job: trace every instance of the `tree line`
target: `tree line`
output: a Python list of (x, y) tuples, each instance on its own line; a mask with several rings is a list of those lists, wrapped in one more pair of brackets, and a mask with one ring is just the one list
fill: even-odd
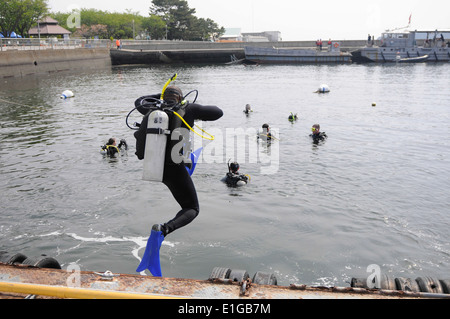
[(27, 35), (29, 30), (38, 20), (41, 16), (48, 12), (48, 7), (47, 0), (0, 0), (0, 33), (5, 37), (10, 37), (13, 32), (20, 35)]
[(50, 12), (48, 6), (48, 0), (0, 0), (0, 32), (6, 36), (14, 31), (24, 37), (28, 37), (28, 30), (37, 23), (39, 19), (49, 16), (58, 21), (59, 25), (72, 32), (72, 37), (108, 39), (160, 39), (194, 41), (205, 41), (218, 38), (225, 33), (225, 29), (212, 20), (195, 17), (196, 10), (190, 8), (186, 0), (152, 0), (148, 16), (143, 16), (136, 12), (129, 10), (123, 13), (112, 12), (94, 9), (82, 9), (69, 12)]

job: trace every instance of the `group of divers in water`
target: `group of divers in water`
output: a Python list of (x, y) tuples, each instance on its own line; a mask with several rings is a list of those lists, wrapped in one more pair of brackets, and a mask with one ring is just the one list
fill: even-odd
[[(239, 187), (247, 185), (251, 178), (248, 174), (242, 174), (239, 172), (240, 166), (238, 162), (230, 163), (230, 160), (228, 163), (228, 171), (222, 181), (226, 183), (230, 187)], [(128, 145), (125, 139), (120, 139), (119, 145), (117, 142), (117, 138), (111, 137), (105, 145), (101, 146), (101, 154), (113, 158), (128, 150)], [(310, 136), (314, 144), (318, 144), (326, 139), (327, 137), (326, 133), (320, 131), (320, 124), (315, 124), (311, 128), (312, 132)], [(257, 135), (258, 139), (262, 138), (269, 143), (276, 139), (270, 131), (270, 126), (266, 123), (262, 125), (263, 132)], [(298, 120), (297, 114), (291, 113), (288, 117), (289, 122), (294, 122)], [(244, 113), (248, 116), (252, 111), (251, 107), (248, 103), (245, 108)]]
[[(135, 107), (128, 116), (135, 110), (142, 114), (143, 118), (141, 123), (135, 123), (135, 127), (129, 126), (127, 116), (127, 125), (135, 131), (134, 136), (136, 140), (136, 156), (141, 160), (148, 161), (148, 151), (155, 151), (149, 144), (153, 136), (169, 135), (178, 128), (186, 128), (198, 134), (193, 128), (195, 120), (208, 121), (215, 121), (223, 117), (223, 111), (216, 106), (196, 104), (197, 95), (193, 103), (186, 101), (186, 97), (194, 91), (189, 92), (185, 97), (180, 88), (169, 84), (177, 78), (175, 74), (165, 85), (161, 94), (148, 95), (141, 97), (135, 101)], [(159, 253), (160, 247), (167, 236), (177, 230), (191, 223), (199, 214), (200, 208), (196, 190), (191, 176), (194, 168), (183, 162), (175, 163), (172, 150), (177, 148), (184, 137), (180, 136), (181, 140), (172, 140), (168, 138), (164, 150), (158, 151), (163, 154), (163, 171), (161, 180), (156, 180), (166, 185), (182, 209), (169, 222), (153, 225), (142, 260), (136, 271), (141, 272), (148, 269), (154, 277), (162, 277)], [(228, 172), (222, 180), (230, 187), (238, 187), (246, 185), (250, 180), (250, 176), (239, 172), (240, 166), (237, 162), (228, 163)], [(115, 157), (126, 151), (130, 148), (124, 138), (117, 143), (117, 138), (110, 138), (106, 144), (101, 147), (101, 152), (104, 156)], [(167, 113), (168, 123), (168, 129), (155, 128), (159, 123), (150, 114), (156, 110)], [(315, 144), (326, 139), (327, 135), (320, 131), (320, 124), (314, 124), (310, 136)], [(263, 132), (258, 134), (258, 139), (263, 139), (269, 143), (278, 139), (271, 134), (269, 124), (262, 125)], [(247, 104), (244, 111), (248, 116), (252, 111), (251, 106)], [(294, 123), (297, 119), (297, 114), (291, 114), (288, 119)], [(195, 159), (191, 153), (191, 159)], [(205, 134), (209, 134), (202, 130)]]

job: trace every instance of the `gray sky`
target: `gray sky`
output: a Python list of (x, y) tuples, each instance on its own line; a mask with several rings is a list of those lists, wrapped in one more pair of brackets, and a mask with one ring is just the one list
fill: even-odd
[[(210, 18), (225, 28), (241, 28), (241, 32), (280, 31), (284, 41), (327, 39), (331, 38), (336, 40), (353, 39), (365, 39), (368, 34), (379, 36), (385, 29), (407, 26), (411, 13), (412, 17), (411, 29), (450, 29), (450, 0), (375, 0), (371, 1), (351, 0), (320, 0), (316, 1), (282, 0), (187, 0), (190, 8), (196, 10), (196, 16), (202, 18)], [(105, 11), (116, 12), (123, 12), (127, 9), (147, 17), (152, 0), (48, 0), (51, 11), (69, 12), (73, 8), (92, 8)]]

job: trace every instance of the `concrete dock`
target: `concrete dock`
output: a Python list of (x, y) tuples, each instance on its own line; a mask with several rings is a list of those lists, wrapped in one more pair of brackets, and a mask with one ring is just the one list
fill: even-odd
[[(112, 65), (137, 64), (199, 64), (222, 64), (231, 62), (235, 59), (239, 60), (245, 58), (245, 47), (248, 46), (264, 48), (303, 49), (317, 49), (315, 41), (298, 41), (276, 42), (234, 42), (222, 43), (179, 41), (163, 41), (143, 42), (135, 41), (133, 42), (125, 42), (120, 50), (115, 49), (111, 49), (111, 59)], [(341, 52), (349, 52), (362, 47), (367, 43), (363, 40), (355, 40), (349, 41), (341, 40)], [(329, 49), (325, 44), (321, 50), (325, 52)]]
[(248, 300), (263, 299), (429, 299), (449, 299), (450, 295), (407, 292), (403, 291), (381, 290), (347, 287), (311, 287), (304, 285), (297, 285), (283, 286), (255, 284), (250, 281), (221, 280), (212, 278), (203, 280), (172, 278), (158, 278), (149, 276), (90, 272), (86, 271), (73, 272), (68, 270), (39, 268), (28, 265), (8, 265), (0, 263), (0, 299), (20, 299), (32, 295), (40, 298), (75, 299), (192, 299), (244, 299)]
[[(306, 48), (317, 49), (315, 41), (271, 42), (242, 42), (222, 43), (187, 41), (124, 41), (121, 50), (111, 46), (109, 41), (103, 40), (98, 43), (96, 47), (85, 41), (78, 42), (69, 48), (61, 46), (64, 42), (45, 47), (40, 44), (30, 46), (28, 39), (19, 40), (2, 40), (0, 55), (0, 79), (5, 78), (24, 77), (87, 69), (92, 70), (104, 68), (109, 68), (113, 65), (141, 64), (145, 65), (162, 64), (223, 64), (245, 58), (245, 47), (250, 45), (254, 47), (293, 49)], [(341, 41), (341, 52), (349, 52), (364, 46), (367, 41), (361, 40), (346, 41)], [(323, 45), (323, 53), (328, 50), (327, 45)]]
[(70, 71), (85, 70), (93, 70), (107, 68), (111, 68), (111, 61), (109, 53), (110, 50), (106, 48), (97, 48), (93, 49), (83, 48), (78, 49), (30, 50), (9, 50), (0, 52), (0, 79), (5, 78), (19, 78), (37, 75), (46, 75)]

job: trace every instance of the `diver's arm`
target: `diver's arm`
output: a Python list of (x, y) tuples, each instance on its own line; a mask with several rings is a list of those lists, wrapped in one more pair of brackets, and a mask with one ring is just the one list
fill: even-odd
[(220, 119), (223, 115), (223, 111), (219, 108), (216, 106), (205, 106), (197, 104), (191, 104), (186, 108), (186, 113), (184, 117), (187, 122), (192, 124), (194, 120), (213, 121)]
[(125, 139), (121, 139), (119, 144), (118, 147), (120, 149), (122, 149), (122, 146), (124, 146), (124, 149), (127, 150), (128, 150), (128, 145)]

